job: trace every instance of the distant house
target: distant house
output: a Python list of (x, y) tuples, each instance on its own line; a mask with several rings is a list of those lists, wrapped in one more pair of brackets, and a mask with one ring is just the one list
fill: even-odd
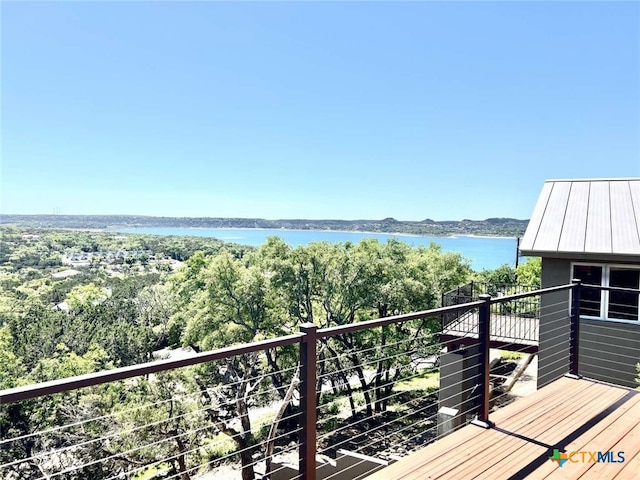
[(70, 277), (81, 274), (81, 272), (77, 270), (73, 269), (69, 269), (61, 271), (52, 273), (51, 276), (52, 278), (61, 279)]
[(52, 310), (56, 310), (63, 311), (67, 313), (71, 312), (70, 311), (70, 308), (67, 302), (61, 302), (52, 307)]
[[(581, 374), (597, 379), (634, 387), (637, 374), (635, 365), (640, 362), (639, 294), (633, 292), (609, 291), (605, 287), (640, 288), (640, 178), (619, 179), (549, 180), (545, 182), (520, 246), (521, 255), (542, 257), (542, 288), (566, 284), (574, 278), (581, 279), (583, 284), (597, 285), (606, 289), (581, 288), (579, 349)], [(540, 319), (538, 386), (549, 382), (558, 366), (559, 352), (567, 346), (562, 327), (562, 311), (555, 316), (547, 316)], [(540, 310), (550, 309), (567, 299), (563, 292), (543, 297)]]

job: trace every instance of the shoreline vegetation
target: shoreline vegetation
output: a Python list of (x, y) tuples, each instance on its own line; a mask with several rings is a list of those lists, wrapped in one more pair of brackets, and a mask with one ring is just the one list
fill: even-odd
[(456, 236), (497, 237), (514, 238), (524, 234), (528, 221), (510, 218), (491, 218), (483, 220), (437, 221), (427, 219), (420, 221), (400, 221), (393, 218), (387, 218), (380, 220), (324, 220), (292, 219), (270, 220), (255, 218), (174, 217), (162, 217), (127, 215), (26, 215), (0, 214), (0, 225), (31, 228), (97, 230), (111, 230), (119, 228), (215, 228), (305, 230), (332, 231), (336, 232), (379, 233), (397, 235), (455, 237)]

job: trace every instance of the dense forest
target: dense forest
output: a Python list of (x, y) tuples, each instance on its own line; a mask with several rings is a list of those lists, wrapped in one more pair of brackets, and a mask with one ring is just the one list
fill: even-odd
[[(435, 243), (427, 247), (411, 247), (395, 238), (383, 244), (372, 238), (356, 243), (316, 243), (292, 249), (276, 236), (257, 249), (206, 238), (119, 234), (108, 232), (2, 227), (0, 242), (0, 389), (8, 388), (148, 361), (169, 349), (181, 348), (196, 352), (288, 334), (306, 322), (327, 327), (437, 307), (442, 293), (473, 278), (505, 282), (515, 281), (515, 272), (506, 265), (494, 271), (472, 272), (468, 261), (456, 253), (444, 253)], [(202, 453), (171, 456), (169, 451), (199, 452), (219, 436), (230, 438), (230, 450), (244, 452), (242, 478), (254, 478), (250, 456), (253, 446), (264, 440), (265, 431), (255, 428), (246, 412), (249, 406), (284, 399), (295, 376), (296, 356), (286, 349), (267, 353), (265, 357), (243, 356), (223, 364), (212, 364), (119, 383), (48, 397), (46, 401), (17, 403), (0, 408), (0, 438), (19, 438), (0, 451), (0, 463), (9, 463), (0, 476), (9, 479), (44, 478), (54, 466), (41, 458), (48, 449), (66, 449), (70, 464), (83, 464), (63, 477), (71, 479), (105, 479), (140, 472), (168, 457), (167, 474), (179, 474), (182, 479), (192, 478), (193, 466), (202, 462)], [(320, 355), (343, 355), (348, 365), (357, 365), (378, 346), (439, 327), (418, 322), (398, 328), (344, 338), (321, 349)], [(368, 378), (360, 371), (358, 391), (335, 391), (348, 397), (351, 415), (371, 415), (388, 407), (381, 400), (380, 379), (386, 375), (387, 393), (403, 377), (397, 369), (390, 380), (389, 365), (378, 363), (378, 377)], [(68, 448), (69, 434), (55, 434), (58, 425), (81, 424), (88, 417), (102, 419), (91, 429), (74, 430), (74, 438), (93, 447)], [(115, 435), (140, 418), (157, 427), (141, 429), (123, 439)], [(534, 282), (540, 270), (531, 262), (520, 267), (522, 277)], [(114, 439), (98, 449), (87, 439), (97, 435)], [(268, 384), (271, 397), (242, 395)], [(326, 360), (327, 382), (343, 371)], [(43, 429), (54, 432), (46, 441), (29, 435)], [(213, 433), (202, 426), (198, 435), (184, 433), (207, 423), (215, 426)], [(127, 413), (140, 404), (150, 405), (134, 414)], [(163, 446), (145, 449), (132, 447), (137, 444), (159, 445)], [(429, 348), (416, 342), (411, 349)], [(152, 406), (159, 404), (172, 406), (165, 409)], [(179, 405), (175, 397), (186, 397)], [(406, 369), (414, 368), (404, 359)], [(242, 417), (241, 425), (232, 421)]]
[(379, 220), (307, 220), (303, 219), (281, 220), (271, 220), (252, 218), (218, 218), (202, 217), (198, 218), (176, 217), (131, 216), (33, 215), (6, 215), (0, 215), (0, 224), (26, 227), (49, 228), (98, 229), (134, 227), (195, 228), (254, 228), (279, 229), (359, 231), (389, 233), (402, 233), (433, 236), (456, 235), (480, 235), (516, 237), (524, 234), (528, 221), (508, 218), (492, 218), (484, 220), (436, 221), (429, 219), (418, 221), (401, 221), (391, 218)]

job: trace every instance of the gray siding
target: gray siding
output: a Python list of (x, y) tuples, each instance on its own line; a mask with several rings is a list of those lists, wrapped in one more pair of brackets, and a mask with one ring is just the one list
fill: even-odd
[(479, 391), (473, 387), (481, 382), (480, 372), (478, 359), (480, 352), (478, 345), (474, 345), (442, 354), (440, 360), (440, 382), (439, 397), (440, 407), (445, 406), (459, 410), (459, 415), (453, 422), (457, 426), (465, 422), (466, 415), (473, 413), (475, 408), (479, 403)]
[(615, 322), (607, 322), (585, 319), (580, 322), (580, 343), (579, 354), (580, 374), (586, 377), (630, 387), (636, 387), (640, 386), (635, 380), (637, 377), (636, 364), (640, 362), (640, 325)]
[[(580, 374), (586, 377), (631, 387), (639, 386), (635, 381), (637, 377), (636, 364), (640, 362), (640, 323), (634, 324), (583, 319), (580, 323), (579, 350)], [(569, 296), (568, 291), (544, 295), (541, 300), (540, 338), (539, 353), (538, 387), (546, 385), (568, 371), (569, 319)], [(571, 261), (567, 259), (543, 258), (542, 265), (542, 286), (547, 287), (569, 283), (571, 271)], [(591, 259), (595, 263), (607, 263), (606, 258)]]
[[(567, 291), (541, 295), (541, 310), (539, 328), (538, 376), (537, 384), (539, 388), (551, 382), (569, 371), (569, 355), (568, 351), (569, 341), (569, 296)], [(565, 260), (542, 258), (542, 287), (546, 287), (567, 284), (570, 277), (570, 263)]]

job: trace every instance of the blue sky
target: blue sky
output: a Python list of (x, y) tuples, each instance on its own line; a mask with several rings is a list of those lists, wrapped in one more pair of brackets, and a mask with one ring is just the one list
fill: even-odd
[(640, 177), (640, 4), (636, 2), (236, 2), (113, 2), (1, 2), (1, 213), (52, 213), (56, 207), (62, 214), (120, 214), (284, 218), (395, 218), (404, 220), (506, 217), (529, 218), (545, 178)]

